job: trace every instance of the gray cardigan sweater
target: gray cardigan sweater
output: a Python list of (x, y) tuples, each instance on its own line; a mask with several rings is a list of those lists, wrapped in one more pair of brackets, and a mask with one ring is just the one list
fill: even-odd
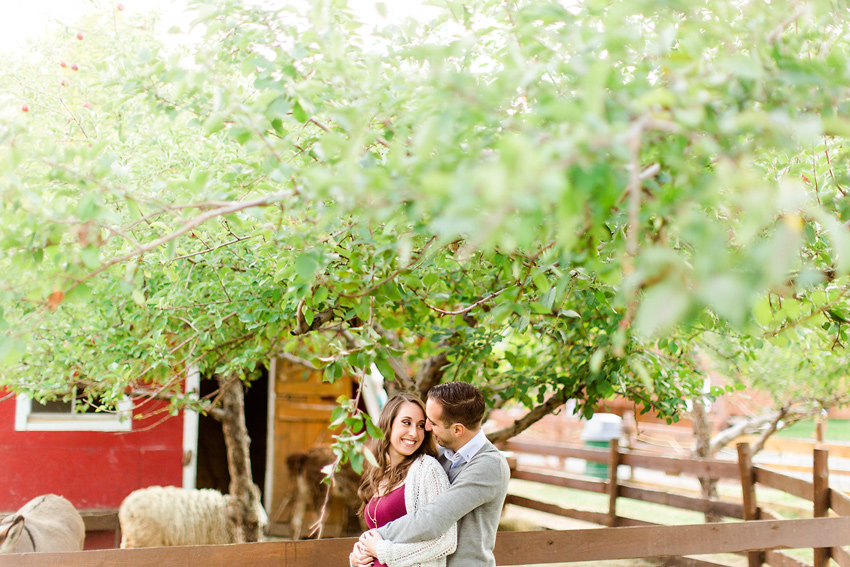
[[(394, 543), (410, 543), (433, 539), (449, 530), (453, 523), (457, 522), (458, 536), (456, 552), (447, 558), (447, 567), (496, 567), (493, 551), (498, 524), (507, 491), (510, 473), (507, 461), (489, 441), (466, 463), (447, 471), (451, 485), (449, 489), (424, 507), (383, 526), (377, 530), (383, 538)], [(439, 460), (446, 470), (452, 464), (441, 455)]]

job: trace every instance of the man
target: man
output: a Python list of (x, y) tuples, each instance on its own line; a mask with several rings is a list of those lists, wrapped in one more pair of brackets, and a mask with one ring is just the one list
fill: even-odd
[[(447, 558), (447, 567), (496, 567), (493, 551), (498, 524), (507, 491), (510, 473), (506, 459), (486, 438), (481, 427), (485, 409), (484, 397), (476, 387), (464, 382), (452, 382), (437, 385), (429, 391), (426, 403), (426, 429), (431, 431), (441, 449), (439, 459), (448, 475), (451, 487), (427, 506), (360, 537), (367, 554), (379, 559), (387, 553), (388, 546), (394, 543), (411, 543), (432, 539), (447, 531), (452, 524), (457, 522), (458, 532), (457, 551)], [(357, 564), (367, 564), (371, 557), (361, 556)]]

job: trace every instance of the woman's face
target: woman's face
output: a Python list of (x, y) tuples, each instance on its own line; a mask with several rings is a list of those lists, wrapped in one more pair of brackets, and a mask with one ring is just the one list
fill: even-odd
[(417, 404), (410, 402), (404, 402), (399, 408), (391, 426), (389, 438), (390, 444), (389, 451), (390, 461), (394, 464), (401, 462), (404, 458), (413, 454), (423, 443), (425, 435), (425, 414)]

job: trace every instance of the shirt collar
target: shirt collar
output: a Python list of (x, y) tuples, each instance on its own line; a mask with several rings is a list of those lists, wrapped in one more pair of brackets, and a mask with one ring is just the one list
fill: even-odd
[(455, 452), (450, 449), (444, 449), (444, 456), (453, 462), (452, 467), (464, 462), (468, 463), (472, 458), (484, 445), (487, 439), (482, 427), (476, 435)]

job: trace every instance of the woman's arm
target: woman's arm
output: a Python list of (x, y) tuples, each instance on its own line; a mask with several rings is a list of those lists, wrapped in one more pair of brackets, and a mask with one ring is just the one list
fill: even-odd
[(448, 491), (444, 492), (427, 505), (377, 529), (382, 539), (397, 542), (417, 542), (435, 538), (446, 532), (450, 527), (474, 509), (492, 500), (507, 483), (508, 470), (498, 458), (486, 454), (476, 456), (457, 477)]
[[(420, 563), (433, 561), (446, 556), (454, 552), (457, 544), (457, 528), (456, 523), (452, 523), (445, 532), (432, 539), (414, 543), (395, 543), (383, 540), (377, 543), (377, 556), (379, 561), (390, 567), (409, 567)], [(423, 459), (418, 481), (415, 485), (418, 489), (417, 498), (414, 503), (414, 512), (434, 500), (449, 488), (449, 481), (442, 467), (433, 459)]]

